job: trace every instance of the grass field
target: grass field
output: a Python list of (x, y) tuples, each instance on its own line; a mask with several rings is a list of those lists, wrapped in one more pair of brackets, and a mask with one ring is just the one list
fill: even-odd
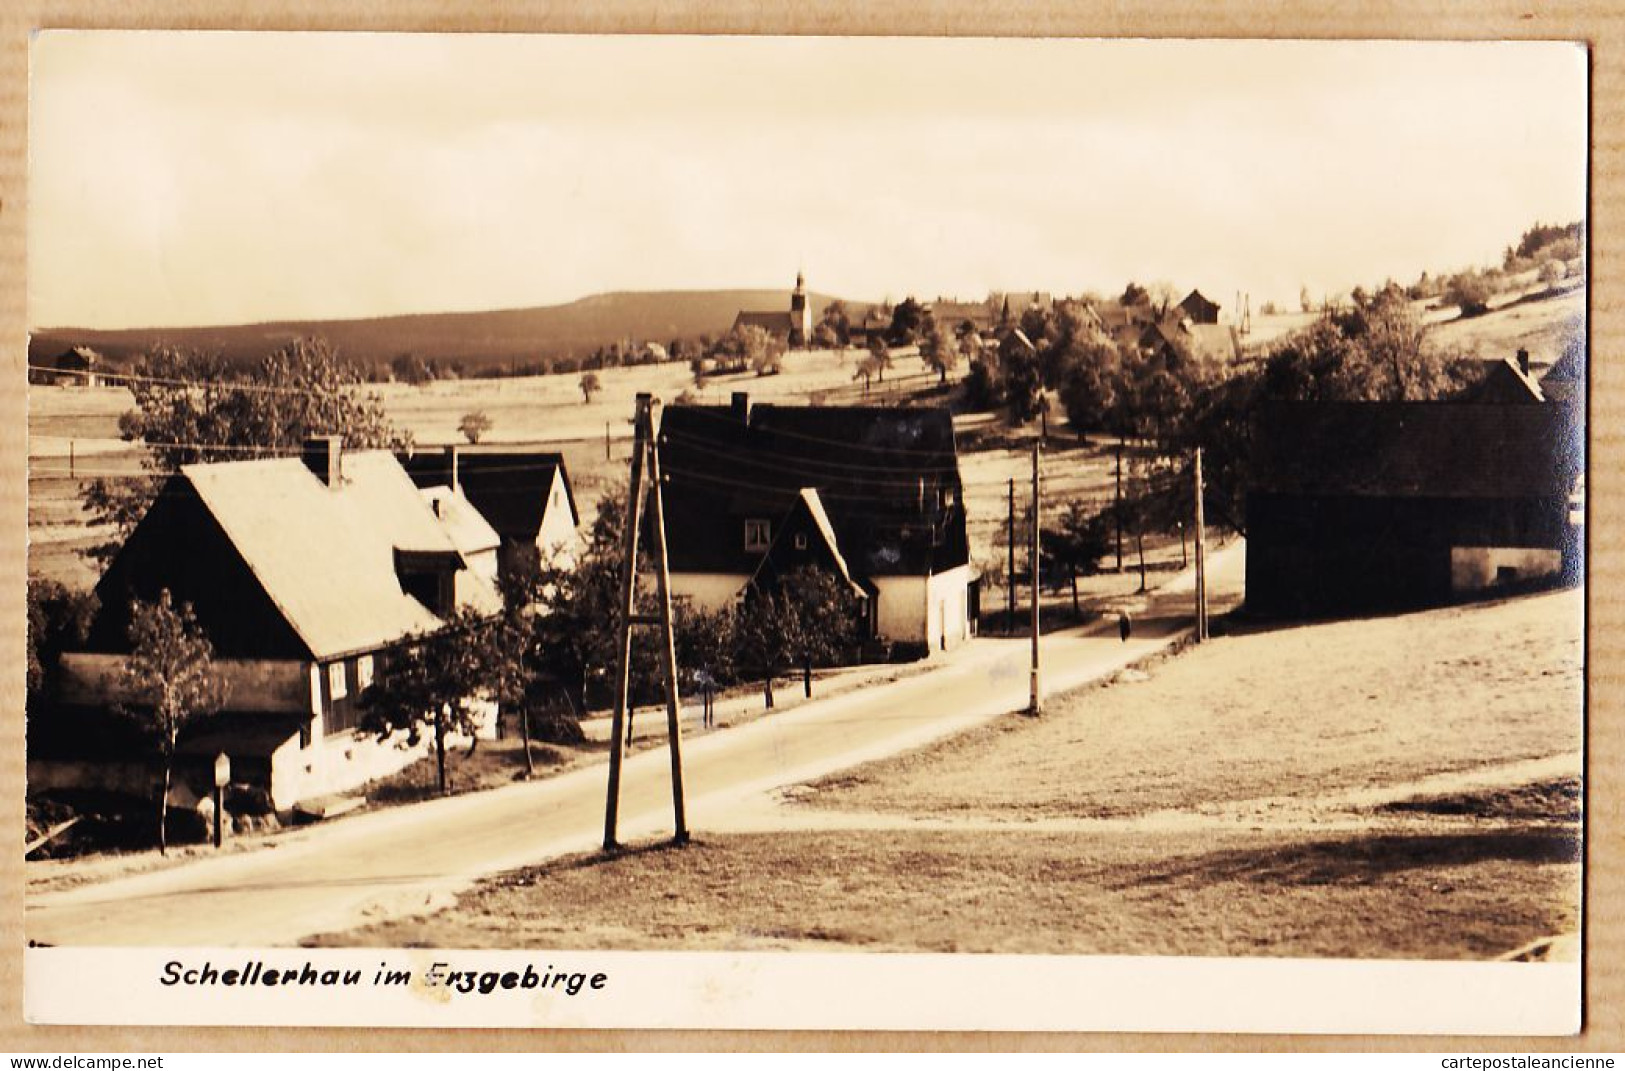
[[(630, 421), (637, 393), (648, 392), (670, 403), (681, 397), (706, 404), (726, 404), (734, 391), (748, 392), (753, 400), (794, 404), (886, 404), (908, 399), (931, 401), (939, 378), (910, 351), (899, 351), (884, 383), (873, 383), (867, 393), (853, 375), (862, 354), (852, 350), (790, 353), (778, 375), (759, 377), (750, 373), (711, 377), (699, 388), (685, 363), (609, 369), (597, 373), (603, 388), (586, 402), (576, 374), (435, 382), (421, 387), (383, 383), (376, 388), (391, 421), (424, 447), (463, 441), (457, 427), (464, 414), (480, 410), (493, 420), (485, 442), (535, 442), (563, 453), (585, 515), (589, 520), (597, 499), (624, 479), (630, 448)], [(93, 585), (98, 569), (79, 552), (109, 535), (87, 529), (79, 491), (89, 477), (140, 472), (140, 453), (118, 438), (118, 419), (133, 403), (125, 389), (30, 387), (29, 572), (81, 587)], [(973, 559), (994, 588), (1003, 583), (1009, 480), (1015, 479), (1018, 523), (1024, 511), (1036, 427), (1011, 431), (992, 415), (968, 415), (957, 419)], [(1584, 289), (1554, 298), (1517, 302), (1468, 320), (1451, 319), (1428, 328), (1434, 345), (1501, 358), (1527, 347), (1538, 366), (1554, 361), (1570, 338), (1584, 327)], [(1080, 443), (1057, 412), (1045, 445), (1045, 520), (1052, 523), (1071, 499), (1100, 506), (1112, 496), (1114, 460), (1109, 443)], [(1312, 321), (1313, 313), (1257, 317), (1248, 344), (1257, 345)], [(1151, 562), (1164, 566), (1179, 559), (1179, 541), (1162, 538), (1149, 544)]]
[(702, 831), (687, 849), (653, 847), (614, 859), (586, 855), (510, 873), (479, 885), (444, 912), (328, 936), (320, 944), (420, 947), (691, 948), (1492, 959), (1579, 926), (1580, 593), (1567, 591), (1439, 611), (1226, 637), (1054, 702), (1039, 721), (1012, 716), (932, 747), (791, 791), (755, 829)]

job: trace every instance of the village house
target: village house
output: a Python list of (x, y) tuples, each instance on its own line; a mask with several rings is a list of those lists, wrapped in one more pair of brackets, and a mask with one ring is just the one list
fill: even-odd
[(88, 347), (81, 346), (71, 348), (57, 357), (54, 364), (56, 370), (55, 385), (67, 387), (98, 387), (104, 383), (102, 370), (106, 362), (101, 354)]
[[(30, 788), (93, 787), (149, 794), (151, 773), (143, 761), (80, 761), (62, 743), (77, 715), (89, 727), (112, 706), (128, 700), (120, 684), (132, 600), (153, 601), (167, 588), (176, 604), (189, 603), (214, 652), (216, 677), (226, 686), (223, 711), (180, 742), (181, 755), (201, 765), (223, 750), (231, 760), (234, 780), (264, 788), (279, 811), (316, 796), (348, 790), (403, 767), (422, 751), (360, 731), (363, 695), (386, 666), (391, 649), (441, 627), (444, 616), (461, 607), (494, 614), (501, 606), (493, 582), (498, 536), (463, 495), (448, 487), (421, 493), (390, 452), (346, 452), (337, 436), (310, 440), (301, 456), (186, 466), (165, 481), (154, 503), (115, 556), (95, 590), (100, 604), (83, 649), (63, 655), (59, 701), (53, 713), (55, 745), (38, 754), (30, 741)], [(199, 790), (200, 770), (180, 765), (175, 802), (184, 806)]]
[(1166, 362), (1177, 361), (1182, 351), (1198, 359), (1221, 364), (1232, 364), (1240, 358), (1241, 348), (1235, 329), (1229, 325), (1197, 323), (1187, 318), (1170, 316), (1145, 326), (1136, 344), (1143, 355)]
[(1215, 325), (1219, 324), (1220, 305), (1208, 299), (1197, 289), (1193, 289), (1177, 306), (1192, 323), (1203, 325)]
[(800, 407), (752, 403), (740, 392), (729, 406), (672, 406), (664, 412), (660, 440), (673, 596), (700, 609), (713, 610), (737, 604), (749, 586), (802, 564), (826, 568), (865, 596), (866, 636), (904, 654), (953, 649), (975, 633), (976, 591), (970, 567), (964, 503), (950, 412), (942, 408)]
[(734, 330), (747, 326), (754, 326), (783, 341), (791, 348), (800, 348), (809, 345), (813, 328), (810, 306), (803, 273), (797, 272), (795, 289), (791, 292), (788, 311), (739, 311), (733, 325)]
[(1257, 415), (1247, 513), (1246, 599), (1249, 610), (1269, 616), (1314, 617), (1435, 606), (1485, 590), (1579, 576), (1583, 539), (1568, 506), (1582, 463), (1581, 445), (1569, 408), (1556, 405), (1403, 402), (1395, 403), (1269, 403)]
[(975, 302), (948, 301), (940, 298), (924, 308), (930, 314), (935, 324), (947, 335), (957, 337), (969, 330), (982, 337), (990, 336), (998, 325), (999, 309), (989, 301)]
[(563, 455), (518, 445), (482, 444), (476, 446), (452, 445), (439, 449), (418, 449), (399, 458), (414, 483), (425, 490), (442, 488), (467, 501), (500, 539), (499, 560), (506, 568), (518, 553), (532, 554), (536, 560), (567, 566), (577, 559), (580, 549), (580, 516)]

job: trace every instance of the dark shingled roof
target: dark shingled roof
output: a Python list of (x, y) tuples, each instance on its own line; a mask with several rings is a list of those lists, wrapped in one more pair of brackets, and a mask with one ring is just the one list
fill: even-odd
[(1581, 461), (1574, 430), (1562, 407), (1547, 405), (1485, 405), (1442, 402), (1395, 403), (1266, 403), (1254, 423), (1253, 492), (1322, 496), (1410, 497), (1495, 499), (1564, 496), (1571, 489)]
[[(531, 447), (493, 444), (457, 447), (458, 484), (464, 496), (506, 542), (533, 543), (541, 529), (556, 471), (562, 477), (573, 525), (579, 526), (579, 515), (562, 454), (537, 451)], [(400, 459), (413, 481), (419, 488), (450, 484), (449, 463), (444, 450), (429, 448)]]
[(951, 415), (946, 408), (792, 407), (764, 404), (748, 408), (748, 418), (739, 407), (670, 406), (664, 413), (660, 435), (671, 568), (680, 571), (752, 575), (763, 554), (744, 549), (743, 531), (745, 519), (768, 519), (776, 532), (809, 487), (815, 489), (853, 576), (927, 575), (969, 563), (963, 500)]
[(789, 311), (740, 311), (737, 315), (733, 327), (737, 329), (746, 326), (753, 326), (761, 328), (772, 334), (787, 334), (797, 325)]

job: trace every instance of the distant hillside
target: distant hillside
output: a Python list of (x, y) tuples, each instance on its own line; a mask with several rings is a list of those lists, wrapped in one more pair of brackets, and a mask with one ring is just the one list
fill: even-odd
[[(371, 365), (409, 352), (421, 358), (457, 361), (470, 368), (584, 354), (619, 340), (667, 342), (728, 331), (738, 311), (788, 309), (788, 289), (607, 293), (556, 306), (482, 312), (422, 314), (356, 320), (294, 321), (232, 326), (99, 330), (67, 328), (40, 329), (30, 337), (30, 364), (48, 363), (72, 346), (88, 346), (119, 362), (159, 345), (218, 352), (233, 360), (253, 360), (295, 337), (323, 336), (351, 361)], [(833, 298), (815, 293), (811, 297), (815, 322)]]

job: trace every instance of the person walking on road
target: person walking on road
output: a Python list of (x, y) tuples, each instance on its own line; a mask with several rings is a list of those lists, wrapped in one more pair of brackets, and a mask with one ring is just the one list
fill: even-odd
[(1132, 623), (1129, 614), (1125, 611), (1120, 611), (1118, 618), (1118, 623), (1121, 642), (1126, 643), (1130, 637), (1132, 632)]

